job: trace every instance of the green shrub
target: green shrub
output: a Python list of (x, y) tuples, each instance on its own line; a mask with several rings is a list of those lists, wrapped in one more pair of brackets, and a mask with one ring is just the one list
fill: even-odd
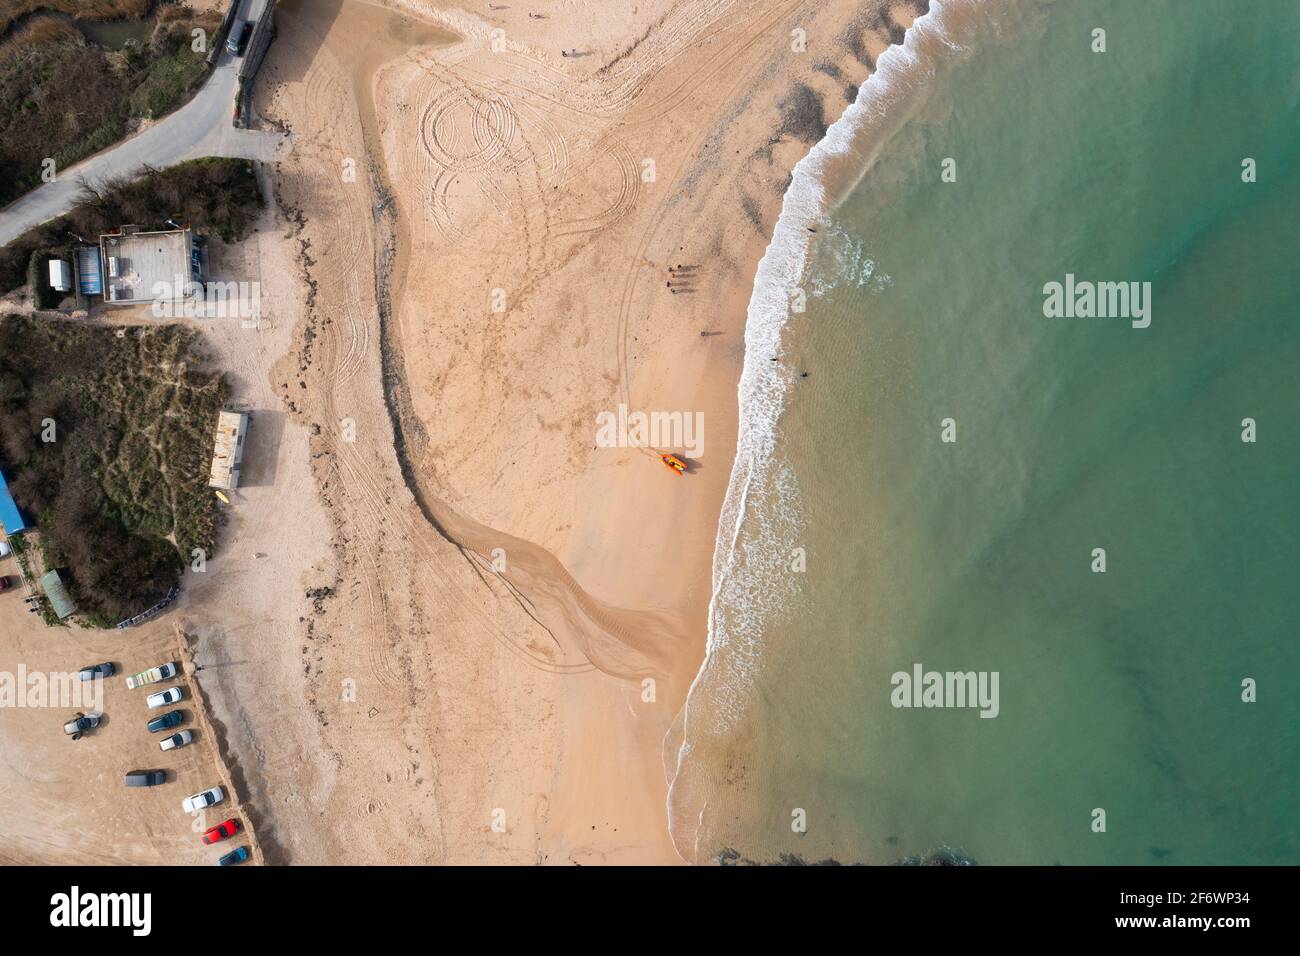
[(199, 85), (208, 73), (205, 58), (186, 47), (161, 57), (150, 64), (143, 80), (130, 96), (129, 108), (132, 115), (150, 118), (157, 118), (177, 107), (186, 99), (187, 95)]
[(197, 231), (216, 234), (229, 243), (239, 240), (248, 232), (264, 204), (252, 162), (238, 159), (205, 158), (186, 162), (161, 170), (149, 170), (139, 178), (126, 182), (112, 182), (85, 189), (71, 212), (29, 231), (0, 248), (0, 294), (8, 292), (29, 281), (30, 258), (35, 250), (54, 250), (68, 257), (79, 243), (74, 235), (95, 243), (100, 235), (129, 222), (146, 229), (167, 229), (166, 219), (177, 216)]
[[(130, 116), (158, 117), (180, 105), (201, 83), (207, 72), (205, 57), (190, 50), (190, 31), (197, 26), (214, 35), (221, 21), (219, 14), (194, 12), (174, 4), (158, 4), (137, 0), (153, 24), (148, 43), (132, 42), (117, 51), (89, 42), (68, 22), (47, 17), (38, 25), (34, 21), (6, 38), (0, 53), (0, 207), (39, 185), (43, 159), (53, 156), (59, 171), (123, 138)], [(21, 0), (32, 9), (67, 6), (69, 14), (93, 17), (94, 0)], [(4, 18), (15, 0), (0, 0), (0, 23)]]
[(27, 277), (28, 287), (32, 290), (34, 306), (38, 309), (53, 309), (58, 306), (61, 296), (49, 284), (47, 261), (59, 253), (49, 249), (37, 249), (31, 253), (28, 264)]

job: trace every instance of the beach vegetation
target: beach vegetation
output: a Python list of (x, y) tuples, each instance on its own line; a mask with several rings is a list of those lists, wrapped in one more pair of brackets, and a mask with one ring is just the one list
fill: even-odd
[[(168, 229), (167, 220), (184, 223), (199, 232), (213, 234), (228, 242), (238, 241), (250, 231), (264, 204), (252, 162), (239, 159), (203, 158), (159, 170), (146, 168), (139, 178), (83, 185), (76, 204), (67, 214), (28, 231), (0, 249), (0, 293), (12, 291), (40, 274), (40, 263), (53, 254), (68, 258), (79, 245), (96, 243), (99, 236), (129, 222), (145, 230)], [(30, 285), (39, 291), (40, 281)], [(37, 270), (29, 278), (28, 268)]]
[(120, 139), (143, 121), (154, 120), (182, 104), (202, 83), (208, 72), (205, 52), (193, 50), (191, 30), (200, 29), (214, 36), (221, 23), (216, 12), (196, 12), (174, 2), (155, 3), (150, 0), (0, 0), (0, 207), (42, 183), (43, 163), (52, 158), (56, 174)]
[[(12, 315), (0, 320), (0, 453), (13, 497), (24, 513), (35, 520), (44, 567), (60, 569), (85, 621), (107, 627), (153, 606), (179, 579), (186, 557), (196, 548), (214, 554), (220, 513), (207, 482), (215, 421), (229, 393), (224, 375), (204, 369), (193, 329), (174, 324), (120, 328)], [(57, 424), (53, 441), (42, 440), (50, 419)]]

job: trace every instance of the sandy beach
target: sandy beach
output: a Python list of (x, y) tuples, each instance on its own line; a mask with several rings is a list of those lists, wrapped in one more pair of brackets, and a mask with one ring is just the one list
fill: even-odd
[[(729, 473), (745, 309), (755, 268), (772, 228), (789, 170), (854, 96), (874, 54), (899, 37), (915, 11), (858, 5), (643, 3), (631, 17), (598, 16), (593, 4), (558, 4), (536, 17), (523, 8), (471, 11), (412, 1), (400, 4), (402, 19), (362, 4), (288, 4), (259, 107), (294, 133), (295, 153), (275, 172), (283, 203), (304, 216), (321, 334), (313, 343), (305, 400), (327, 391), (313, 446), (350, 564), (393, 604), (383, 611), (408, 664), (429, 653), (430, 675), (409, 687), (417, 712), (432, 695), (446, 708), (425, 746), (438, 760), (441, 837), (430, 858), (451, 861), (676, 862), (666, 831), (664, 740), (703, 653), (716, 516)], [(594, 448), (595, 416), (619, 406), (704, 414), (706, 445), (688, 478), (676, 479), (644, 449)], [(679, 264), (698, 267), (689, 291), (673, 292), (669, 269)], [(324, 738), (346, 756), (356, 743), (329, 728)], [(340, 648), (325, 665), (345, 674), (351, 650)], [(340, 418), (355, 419), (356, 443), (341, 441)], [(327, 175), (356, 159), (356, 183)], [(505, 809), (506, 833), (493, 833), (490, 810)], [(410, 591), (392, 584), (407, 574), (398, 555), (411, 555)], [(346, 620), (366, 607), (327, 605)], [(380, 378), (393, 416), (379, 417)], [(351, 790), (360, 780), (341, 772), (336, 786)], [(383, 626), (372, 610), (356, 629)], [(418, 622), (430, 638), (411, 641)]]
[[(254, 104), (264, 123), (289, 133), (292, 149), (263, 177), (274, 197), (257, 235), (226, 251), (231, 275), (258, 269), (264, 302), (261, 328), (204, 325), (218, 360), (231, 365), (234, 404), (253, 411), (251, 467), (261, 475), (236, 495), (221, 551), (204, 575), (188, 574), (178, 622), (190, 637), (223, 756), (268, 863), (679, 863), (666, 822), (666, 790), (677, 759), (670, 732), (704, 654), (714, 537), (733, 456), (746, 304), (792, 168), (853, 99), (876, 58), (920, 12), (909, 3), (652, 0), (618, 14), (589, 0), (459, 7), (417, 0), (283, 0)], [(703, 416), (703, 447), (598, 447), (597, 416), (620, 408)], [(678, 478), (658, 461), (659, 450), (687, 454), (690, 472)]]

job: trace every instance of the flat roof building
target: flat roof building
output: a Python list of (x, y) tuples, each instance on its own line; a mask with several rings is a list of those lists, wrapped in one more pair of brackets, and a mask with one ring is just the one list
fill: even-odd
[(202, 258), (190, 229), (150, 232), (134, 231), (134, 227), (124, 225), (119, 233), (102, 235), (100, 240), (103, 293), (105, 303), (132, 304), (154, 301), (175, 301), (184, 297), (189, 283), (203, 281)]
[(55, 292), (67, 292), (72, 290), (72, 271), (68, 262), (61, 259), (50, 259), (49, 264), (49, 285)]
[(41, 585), (57, 617), (62, 621), (76, 612), (76, 606), (68, 592), (57, 570), (51, 570), (41, 577)]
[(219, 414), (215, 437), (213, 458), (210, 473), (209, 486), (220, 489), (232, 490), (238, 486), (248, 416), (244, 413), (223, 410)]

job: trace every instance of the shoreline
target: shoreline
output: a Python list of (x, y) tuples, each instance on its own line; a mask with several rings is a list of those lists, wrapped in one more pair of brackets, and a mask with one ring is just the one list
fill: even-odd
[[(705, 649), (710, 565), (734, 449), (746, 306), (793, 167), (851, 100), (855, 81), (873, 66), (863, 44), (887, 43), (899, 3), (842, 0), (823, 6), (654, 0), (616, 21), (571, 15), (535, 22), (520, 8), (481, 18), (402, 0), (402, 15), (467, 28), (454, 46), (401, 48), (392, 5), (289, 3), (253, 94), (257, 112), (292, 135), (295, 148), (270, 167), (275, 202), (257, 236), (228, 251), (232, 270), (262, 279), (267, 334), (250, 350), (246, 330), (210, 328), (240, 394), (254, 407), (249, 484), (236, 498), (222, 559), (190, 585), (182, 612), (203, 643), (204, 691), (275, 861), (298, 863), (681, 863), (666, 818), (674, 730)], [(641, 449), (592, 447), (599, 412), (619, 406), (704, 414), (707, 448), (682, 479)], [(377, 111), (371, 136), (356, 76), (369, 76)], [(672, 292), (668, 267), (696, 265), (693, 288)], [(788, 45), (796, 26), (822, 44), (812, 57)], [(489, 28), (506, 30), (506, 49), (488, 49)], [(399, 360), (414, 423), (394, 385)]]
[[(794, 602), (797, 590), (782, 557), (799, 549), (802, 502), (796, 474), (780, 456), (777, 431), (787, 394), (798, 383), (798, 371), (787, 362), (786, 338), (798, 322), (790, 290), (804, 288), (820, 239), (819, 229), (870, 168), (873, 155), (906, 118), (908, 107), (928, 76), (931, 51), (917, 52), (923, 45), (950, 45), (945, 33), (953, 8), (978, 9), (981, 0), (929, 0), (928, 8), (907, 25), (902, 41), (880, 51), (874, 70), (860, 86), (856, 97), (794, 168), (771, 239), (758, 265), (746, 311), (744, 367), (737, 385), (740, 438), (718, 521), (704, 658), (690, 686), (679, 724), (665, 743), (665, 754), (676, 753), (668, 802), (669, 828), (682, 859), (696, 860), (701, 849), (696, 839), (709, 798), (688, 789), (705, 786), (685, 773), (694, 748), (705, 739), (724, 736), (743, 712), (752, 671), (762, 665), (757, 636), (769, 616), (779, 615), (785, 601)], [(738, 566), (744, 523), (753, 513), (752, 495), (775, 491), (762, 503), (777, 510), (762, 514), (763, 525), (779, 529), (763, 541), (768, 561), (757, 561), (747, 551), (743, 569)], [(749, 608), (750, 596), (761, 592), (770, 603), (754, 614)], [(692, 726), (691, 705), (705, 709), (702, 728)], [(738, 621), (727, 621), (728, 613), (740, 615)], [(678, 816), (694, 823), (676, 823)], [(707, 768), (692, 768), (707, 776)]]
[[(535, 22), (524, 9), (496, 11), (489, 20), (415, 0), (324, 6), (286, 0), (277, 15), (285, 20), (253, 91), (257, 113), (292, 137), (295, 148), (268, 168), (272, 200), (256, 235), (221, 251), (224, 271), (261, 280), (264, 312), (256, 334), (230, 326), (204, 327), (242, 406), (253, 412), (247, 482), (234, 498), (220, 558), (188, 584), (179, 609), (205, 663), (203, 694), (231, 773), (241, 777), (272, 863), (683, 863), (668, 830), (668, 797), (686, 692), (703, 659), (719, 513), (732, 468), (747, 305), (794, 167), (852, 100), (908, 3), (843, 0), (809, 9), (803, 4), (653, 0), (617, 22), (571, 15)], [(594, 447), (598, 414), (619, 407), (703, 414), (708, 442), (684, 479), (669, 474), (647, 449)], [(464, 31), (456, 45), (403, 45), (399, 15)], [(670, 265), (693, 264), (694, 281), (674, 292)], [(818, 53), (790, 48), (792, 29), (806, 29)], [(505, 50), (487, 48), (491, 28), (510, 37)], [(368, 111), (358, 76), (385, 109)]]
[[(512, 75), (474, 46), (482, 22), (464, 23), (466, 39), (428, 54), (407, 55), (374, 70), (375, 98), (406, 112), (412, 99), (427, 104), (420, 129), (388, 113), (378, 123), (381, 159), (371, 156), (384, 192), (377, 201), (376, 280), (384, 342), (383, 378), (405, 482), (429, 525), (446, 537), (487, 590), (515, 603), (542, 633), (525, 639), (567, 670), (589, 660), (614, 677), (574, 674), (549, 681), (560, 707), (553, 738), (559, 772), (530, 799), (547, 808), (538, 825), (553, 849), (541, 858), (612, 859), (581, 821), (593, 812), (623, 819), (616, 831), (643, 849), (621, 859), (675, 862), (666, 816), (672, 740), (690, 681), (700, 670), (711, 590), (702, 581), (716, 542), (719, 512), (736, 434), (736, 383), (743, 367), (740, 334), (768, 231), (785, 196), (780, 183), (811, 145), (798, 112), (808, 100), (780, 92), (801, 87), (836, 120), (835, 91), (864, 64), (817, 72), (809, 61), (752, 49), (755, 38), (783, 35), (792, 6), (753, 11), (718, 54), (685, 37), (673, 48), (651, 33), (617, 53), (628, 113), (621, 128), (675, 146), (657, 181), (637, 183), (637, 145), (623, 146), (598, 130), (566, 142), (567, 108), (595, 123), (615, 110), (589, 107), (602, 76), (566, 62), (543, 70), (526, 96), (512, 78), (544, 56), (533, 44), (506, 50)], [(501, 436), (509, 431), (537, 451), (534, 410), (502, 429), (493, 409), (520, 383), (544, 380), (515, 372), (485, 404), (465, 401), (485, 390), (482, 380), (458, 373), (466, 359), (496, 379), (497, 352), (586, 398), (564, 429), (576, 445), (602, 404), (703, 410), (711, 429), (703, 470), (679, 485), (636, 450), (595, 450), (575, 458), (547, 481), (536, 463), (485, 481), (464, 463), (519, 461)], [(611, 159), (625, 185), (605, 211), (577, 219), (557, 205), (542, 215), (542, 194), (512, 171), (540, 160), (542, 175), (561, 169), (566, 151), (594, 148), (594, 161), (567, 173), (566, 191), (601, 203)], [(580, 330), (579, 349), (597, 333), (605, 346), (561, 356), (529, 326), (546, 322), (543, 301), (595, 317), (601, 287), (574, 275), (575, 268), (602, 279), (618, 299), (618, 322), (605, 333), (578, 318), (554, 329)], [(428, 312), (429, 304), (468, 302), (502, 275), (523, 283), (522, 305), (512, 297), (505, 324), (489, 315), (472, 324)], [(852, 4), (815, 14), (836, 29), (899, 30), (897, 7)], [(641, 738), (634, 765), (623, 772), (641, 780), (635, 824), (628, 816), (629, 793), (611, 782), (593, 805), (590, 782), (625, 757), (631, 738)], [(708, 263), (708, 286), (696, 296), (666, 296), (661, 269), (682, 260)], [(621, 283), (588, 234), (632, 252)], [(668, 2), (655, 22), (668, 34), (674, 17), (687, 21), (696, 4)], [(402, 0), (401, 11), (449, 26), (448, 15), (413, 0)], [(488, 161), (505, 171), (476, 194), (464, 190)], [(673, 231), (693, 220), (714, 226), (679, 249)], [(438, 284), (394, 259), (441, 262)], [(677, 70), (637, 84), (627, 77), (670, 60)], [(728, 85), (710, 91), (702, 110), (690, 100), (727, 69)], [(635, 699), (636, 678), (658, 681), (650, 700)], [(410, 400), (391, 392), (399, 362)], [(490, 556), (508, 554), (507, 571), (494, 575)], [(474, 145), (457, 135), (473, 117)], [(537, 103), (572, 102), (541, 116)], [(420, 200), (411, 188), (422, 181), (433, 195)], [(449, 447), (473, 449), (473, 457), (447, 456)], [(778, 60), (789, 59), (794, 77), (780, 75)], [(509, 265), (514, 248), (527, 258)], [(743, 186), (745, 202), (727, 191)], [(779, 100), (774, 124), (764, 119)]]

